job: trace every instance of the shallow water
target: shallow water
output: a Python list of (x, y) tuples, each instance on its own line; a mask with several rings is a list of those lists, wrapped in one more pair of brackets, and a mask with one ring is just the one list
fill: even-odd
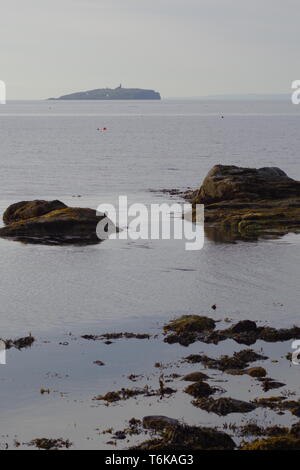
[[(151, 407), (142, 399), (126, 402), (121, 406), (93, 408), (92, 396), (127, 385), (126, 375), (146, 370), (158, 384), (157, 371), (152, 367), (155, 361), (171, 362), (194, 351), (217, 355), (241, 348), (231, 342), (216, 347), (199, 344), (186, 348), (166, 345), (160, 339), (148, 341), (120, 340), (111, 346), (74, 339), (66, 346), (59, 345), (70, 331), (78, 338), (81, 334), (125, 331), (160, 332), (161, 325), (172, 317), (185, 313), (207, 314), (217, 319), (229, 318), (235, 320), (248, 318), (277, 327), (299, 323), (299, 238), (293, 234), (278, 240), (224, 244), (207, 239), (201, 252), (187, 252), (182, 241), (107, 241), (96, 246), (78, 247), (61, 247), (30, 245), (0, 240), (0, 258), (2, 277), (0, 296), (1, 337), (5, 338), (23, 336), (30, 332), (39, 339), (30, 351), (8, 351), (8, 364), (0, 367), (1, 393), (1, 435), (8, 435), (10, 444), (16, 434), (23, 442), (42, 435), (70, 438), (80, 447), (103, 447), (105, 440), (97, 435), (95, 428), (122, 427), (126, 419), (151, 414), (165, 414), (195, 423), (210, 424), (215, 422), (215, 417), (192, 407), (189, 396), (180, 394), (170, 401), (150, 399)], [(100, 203), (114, 201), (118, 195), (128, 195), (129, 202), (169, 202), (169, 197), (149, 189), (198, 187), (209, 169), (217, 163), (259, 167), (278, 166), (295, 178), (300, 178), (298, 129), (300, 116), (297, 106), (279, 102), (240, 102), (163, 101), (159, 102), (72, 102), (14, 102), (0, 108), (1, 212), (11, 203), (25, 199), (41, 198), (62, 199), (66, 204), (97, 208)], [(297, 388), (299, 369), (283, 358), (277, 366), (273, 365), (275, 378)], [(232, 396), (246, 398), (251, 378), (230, 377)], [(291, 344), (270, 345), (272, 358), (278, 358), (291, 351)], [(39, 393), (41, 387), (59, 391), (46, 396)], [(99, 358), (110, 366), (98, 367), (91, 363)], [(107, 132), (96, 131), (105, 125)], [(48, 377), (47, 372), (63, 377)], [(216, 302), (217, 311), (209, 309)], [(291, 420), (289, 415), (278, 420)], [(231, 414), (226, 421), (234, 421)]]

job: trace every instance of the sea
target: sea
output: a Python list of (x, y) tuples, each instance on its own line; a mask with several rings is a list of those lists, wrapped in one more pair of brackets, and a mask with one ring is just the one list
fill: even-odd
[[(26, 448), (31, 440), (40, 437), (62, 437), (70, 439), (76, 448), (111, 448), (111, 437), (101, 433), (107, 428), (122, 429), (131, 417), (141, 418), (146, 414), (164, 414), (193, 424), (220, 425), (233, 420), (232, 415), (222, 419), (192, 407), (189, 396), (181, 393), (168, 400), (138, 398), (107, 407), (92, 398), (98, 395), (124, 387), (158, 383), (156, 362), (164, 363), (167, 371), (179, 369), (178, 362), (189, 351), (219, 356), (242, 348), (230, 341), (218, 346), (195, 344), (187, 349), (177, 345), (166, 345), (161, 336), (163, 324), (173, 318), (185, 314), (207, 315), (223, 323), (247, 319), (278, 328), (299, 324), (300, 235), (290, 234), (278, 239), (231, 243), (223, 243), (206, 237), (201, 251), (186, 251), (183, 240), (108, 240), (97, 245), (81, 246), (55, 246), (33, 245), (0, 239), (0, 337), (6, 339), (32, 335), (37, 339), (32, 348), (20, 351), (13, 348), (6, 353), (6, 365), (0, 365), (0, 446)], [(103, 203), (113, 203), (121, 196), (127, 196), (129, 203), (172, 203), (180, 200), (180, 196), (170, 196), (165, 190), (197, 189), (213, 165), (222, 164), (252, 167), (279, 167), (292, 178), (300, 179), (300, 108), (288, 101), (188, 100), (165, 100), (158, 101), (9, 101), (0, 107), (0, 213), (14, 202), (36, 199), (58, 199), (71, 206), (96, 208)], [(286, 389), (297, 390), (300, 374), (300, 368), (288, 362), (284, 356), (293, 350), (289, 342), (275, 345), (258, 345), (279, 362), (270, 364), (272, 374), (286, 383)], [(81, 339), (82, 335), (124, 331), (150, 333), (152, 340), (116, 340), (111, 345)], [(232, 377), (229, 396), (251, 398), (260, 390), (251, 378)], [(291, 415), (264, 415), (254, 411), (254, 419), (270, 423), (291, 423)], [(133, 385), (127, 377), (132, 373), (142, 377)], [(129, 442), (119, 441), (116, 448), (127, 448)], [(219, 371), (214, 381), (227, 381)], [(105, 367), (94, 365), (95, 360), (104, 361)]]

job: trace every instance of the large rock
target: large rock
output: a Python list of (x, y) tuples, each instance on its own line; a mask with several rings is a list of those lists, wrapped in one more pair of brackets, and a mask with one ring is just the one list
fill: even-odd
[[(116, 230), (114, 224), (107, 218), (105, 214), (99, 214), (94, 210), (87, 208), (68, 207), (59, 201), (26, 201), (26, 202), (14, 204), (7, 209), (5, 213), (5, 218), (6, 222), (13, 221), (0, 230), (0, 237), (7, 238), (30, 243), (55, 244), (95, 244), (107, 238), (109, 233)], [(99, 221), (103, 221), (107, 235), (99, 238), (96, 231)], [(43, 215), (32, 215), (39, 214), (43, 211)], [(52, 207), (58, 207), (54, 211)]]
[(44, 215), (52, 211), (68, 207), (65, 204), (58, 200), (49, 201), (41, 200), (35, 200), (33, 201), (24, 201), (13, 204), (9, 206), (6, 210), (3, 215), (3, 222), (7, 225), (20, 220), (25, 220), (27, 219)]
[(270, 200), (296, 197), (300, 197), (300, 182), (294, 180), (288, 177), (281, 169), (273, 167), (267, 167), (259, 169), (249, 168), (242, 168), (234, 166), (215, 165), (209, 172), (196, 196), (197, 203), (210, 204), (216, 202), (238, 200), (245, 200), (251, 202), (257, 200)]
[(272, 167), (257, 169), (232, 166), (215, 165), (204, 180), (202, 186), (197, 192), (193, 194), (192, 203), (205, 205), (205, 212), (206, 232), (208, 237), (218, 241), (224, 240), (229, 241), (237, 239), (255, 239), (259, 236), (278, 236), (292, 231), (296, 232), (300, 231), (300, 182), (288, 177), (281, 169)]

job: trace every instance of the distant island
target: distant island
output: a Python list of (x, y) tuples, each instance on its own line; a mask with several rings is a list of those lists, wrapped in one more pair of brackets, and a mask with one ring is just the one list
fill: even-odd
[(120, 86), (114, 89), (107, 88), (101, 89), (97, 89), (64, 95), (58, 98), (49, 98), (49, 100), (161, 100), (161, 94), (152, 90), (141, 89), (135, 88), (123, 88), (121, 84)]

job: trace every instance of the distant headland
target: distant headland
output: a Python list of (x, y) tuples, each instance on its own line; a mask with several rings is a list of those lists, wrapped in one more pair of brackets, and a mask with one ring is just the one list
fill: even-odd
[(153, 90), (140, 89), (136, 88), (123, 88), (121, 84), (120, 86), (114, 89), (107, 88), (101, 89), (97, 89), (86, 91), (78, 92), (70, 94), (64, 95), (58, 98), (49, 98), (49, 100), (161, 100), (161, 94)]

